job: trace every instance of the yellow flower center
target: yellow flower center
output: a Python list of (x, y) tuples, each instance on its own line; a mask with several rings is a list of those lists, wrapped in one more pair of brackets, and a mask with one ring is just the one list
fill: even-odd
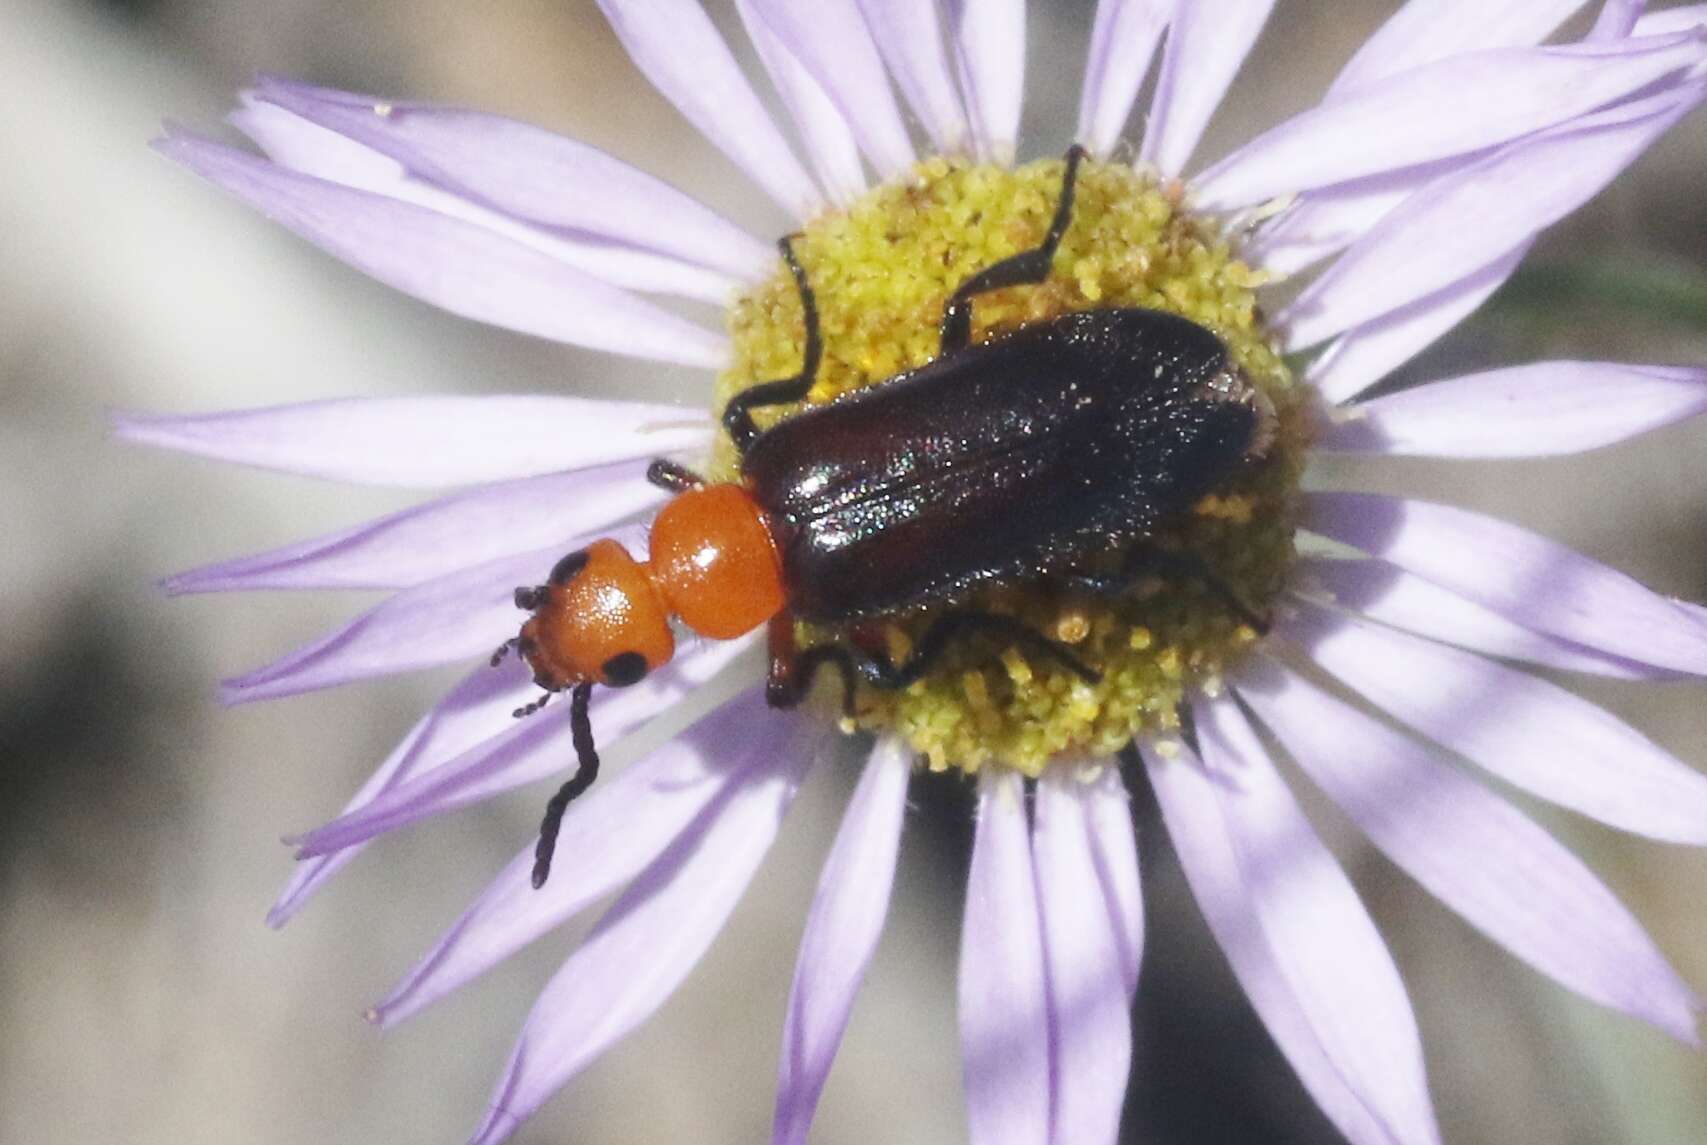
[[(1143, 578), (1115, 601), (1069, 592), (1047, 580), (983, 590), (957, 604), (1017, 616), (1102, 673), (1093, 684), (1064, 666), (983, 635), (953, 645), (926, 676), (899, 692), (860, 687), (858, 725), (898, 732), (938, 770), (1002, 764), (1036, 777), (1053, 760), (1111, 756), (1135, 738), (1162, 739), (1178, 729), (1178, 707), (1190, 688), (1212, 688), (1259, 636), (1203, 577)], [(972, 306), (974, 341), (1078, 310), (1141, 307), (1178, 314), (1213, 331), (1278, 414), (1276, 438), (1264, 457), (1155, 532), (1155, 545), (1199, 559), (1250, 610), (1265, 615), (1293, 558), (1297, 492), (1307, 441), (1302, 394), (1262, 326), (1253, 294), (1261, 278), (1236, 259), (1216, 225), (1191, 215), (1153, 178), (1122, 165), (1086, 161), (1079, 171), (1073, 215), (1046, 282), (979, 295)], [(943, 305), (953, 290), (976, 271), (1040, 243), (1055, 209), (1065, 166), (1057, 159), (1010, 170), (933, 157), (900, 181), (876, 188), (849, 208), (815, 218), (795, 244), (819, 308), (825, 359), (807, 401), (818, 404), (917, 367), (936, 357)], [(780, 265), (777, 275), (738, 300), (728, 316), (734, 347), (731, 366), (720, 376), (715, 409), (744, 388), (798, 372), (804, 349), (803, 315), (793, 278)], [(890, 656), (900, 662), (942, 606), (885, 623)], [(733, 447), (724, 440), (711, 464), (714, 478), (732, 480), (738, 471)], [(848, 637), (835, 627), (800, 626), (802, 646)], [(1120, 553), (1085, 555), (1086, 569), (1109, 569)], [(795, 411), (755, 410), (762, 427)]]

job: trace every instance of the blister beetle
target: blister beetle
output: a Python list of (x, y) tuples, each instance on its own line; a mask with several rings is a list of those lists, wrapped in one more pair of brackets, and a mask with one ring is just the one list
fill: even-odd
[[(1067, 647), (1011, 617), (963, 605), (979, 587), (1049, 579), (1091, 593), (1118, 595), (1149, 571), (1185, 571), (1212, 587), (1237, 614), (1262, 627), (1232, 591), (1190, 557), (1145, 544), (1157, 528), (1265, 453), (1274, 431), (1274, 409), (1229, 359), (1227, 346), (1212, 332), (1177, 315), (1137, 308), (1068, 313), (971, 345), (972, 299), (991, 290), (1043, 282), (1072, 215), (1076, 174), (1086, 154), (1070, 150), (1056, 210), (1042, 244), (980, 271), (954, 290), (943, 311), (939, 355), (929, 363), (759, 429), (752, 410), (802, 401), (817, 375), (823, 352), (815, 296), (789, 238), (778, 245), (797, 286), (805, 327), (804, 363), (797, 375), (751, 387), (730, 400), (721, 419), (740, 456), (738, 481), (713, 484), (666, 460), (653, 463), (648, 478), (677, 495), (654, 520), (644, 563), (608, 539), (563, 557), (543, 585), (517, 589), (516, 604), (532, 615), (493, 659), (517, 649), (548, 696), (517, 712), (530, 714), (558, 691), (572, 690), (571, 723), (579, 770), (549, 802), (538, 842), (532, 883), (544, 885), (564, 809), (598, 774), (587, 703), (594, 685), (630, 686), (667, 661), (675, 651), (671, 617), (702, 636), (726, 640), (769, 624), (768, 701), (781, 708), (800, 703), (819, 668), (829, 664), (842, 675), (844, 704), (851, 712), (856, 680), (892, 690), (920, 678), (956, 638), (981, 630), (1094, 681), (1099, 675)], [(924, 607), (941, 608), (903, 662), (841, 641), (796, 648), (796, 621), (848, 626)], [(1123, 550), (1123, 568), (1094, 575), (1081, 567), (1091, 556)]]

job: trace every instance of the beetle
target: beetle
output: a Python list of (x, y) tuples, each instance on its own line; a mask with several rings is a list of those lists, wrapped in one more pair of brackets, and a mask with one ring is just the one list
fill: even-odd
[[(740, 456), (739, 480), (714, 484), (669, 461), (653, 462), (647, 477), (674, 494), (651, 525), (648, 561), (638, 561), (613, 540), (600, 540), (559, 560), (544, 585), (517, 588), (514, 602), (532, 615), (492, 659), (516, 649), (547, 694), (515, 714), (532, 714), (554, 694), (569, 689), (578, 771), (549, 801), (536, 850), (533, 886), (546, 882), (563, 812), (595, 779), (598, 768), (588, 709), (593, 684), (619, 688), (636, 683), (674, 654), (671, 617), (701, 636), (727, 640), (768, 624), (767, 700), (787, 708), (803, 700), (818, 669), (829, 664), (842, 676), (844, 706), (851, 714), (856, 680), (881, 688), (902, 688), (924, 674), (953, 641), (984, 631), (1095, 682), (1099, 674), (1065, 646), (1016, 619), (963, 605), (974, 589), (1048, 579), (1084, 592), (1114, 597), (1151, 572), (1198, 577), (1259, 631), (1263, 623), (1196, 558), (1145, 544), (1160, 526), (1265, 453), (1274, 431), (1274, 408), (1231, 361), (1225, 343), (1207, 329), (1177, 315), (1142, 309), (1085, 310), (1034, 323), (976, 345), (970, 341), (972, 299), (991, 290), (1043, 281), (1072, 216), (1075, 179), (1086, 152), (1071, 148), (1054, 216), (1041, 244), (990, 266), (960, 284), (944, 306), (938, 356), (923, 366), (800, 412), (768, 429), (757, 427), (752, 410), (802, 401), (817, 375), (823, 352), (815, 297), (789, 237), (778, 243), (805, 314), (804, 362), (796, 376), (752, 386), (729, 401), (721, 419)], [(797, 650), (794, 624), (801, 621), (853, 627), (927, 606), (941, 607), (904, 662), (839, 641)], [(1091, 556), (1126, 549), (1118, 571), (1094, 575), (1079, 567)]]

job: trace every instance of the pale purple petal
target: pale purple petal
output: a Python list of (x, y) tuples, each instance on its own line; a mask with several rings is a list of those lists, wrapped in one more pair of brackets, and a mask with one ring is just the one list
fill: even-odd
[(427, 668), (488, 653), (518, 628), (521, 619), (512, 597), (517, 585), (538, 583), (562, 554), (578, 545), (570, 544), (501, 558), (452, 573), (398, 592), (332, 632), (264, 666), (221, 682), (221, 702), (237, 704), (300, 694), (362, 680)]
[[(494, 1145), (507, 1137), (549, 1097), (647, 1018), (672, 994), (717, 936), (764, 857), (794, 796), (801, 774), (815, 750), (804, 735), (767, 768), (758, 771), (639, 876), (545, 987), (529, 1016), (496, 1089), (486, 1119), (471, 1139), (478, 1145)], [(807, 721), (777, 711), (766, 718), (799, 726)]]
[(773, 1138), (776, 1145), (805, 1145), (821, 1092), (844, 1033), (858, 991), (881, 934), (889, 904), (912, 760), (911, 748), (891, 736), (879, 742), (852, 797), (820, 879), (800, 947), (783, 1032)]
[(1280, 195), (1328, 186), (1486, 149), (1566, 121), (1628, 96), (1707, 57), (1699, 37), (1688, 35), (1540, 48), (1517, 48), (1467, 53), (1373, 82), (1302, 113), (1263, 134), (1194, 180), (1194, 202), (1211, 211), (1252, 205)]
[(706, 448), (712, 425), (702, 411), (655, 404), (552, 396), (494, 395), (330, 400), (201, 415), (114, 415), (114, 434), (120, 439), (228, 462), (351, 483), (410, 488), (428, 488), (489, 482), (588, 468), (614, 462)]
[(1116, 1141), (1133, 1048), (1122, 937), (1099, 877), (1090, 824), (1097, 793), (1068, 768), (1055, 765), (1037, 783), (1033, 846), (1039, 907), (1042, 915), (1052, 1054), (1051, 1144), (1056, 1145), (1112, 1145)]
[(861, 12), (890, 73), (916, 117), (924, 127), (938, 154), (959, 154), (967, 149), (969, 128), (945, 55), (942, 32), (935, 3), (922, 4), (912, 0), (858, 0)]
[(785, 0), (751, 0), (753, 7), (788, 52), (804, 66), (837, 107), (870, 162), (883, 178), (897, 178), (911, 167), (916, 158), (881, 58), (854, 0), (823, 0), (808, 7)]
[(705, 829), (705, 822), (743, 789), (791, 766), (801, 752), (796, 721), (766, 708), (760, 689), (754, 689), (718, 709), (632, 765), (601, 780), (567, 810), (558, 839), (552, 879), (536, 891), (531, 882), (535, 846), (530, 842), (368, 1016), (384, 1028), (394, 1026), (464, 985), (636, 877), (685, 832)]
[(1461, 458), (1499, 458), (1555, 456), (1600, 448), (1707, 412), (1707, 368), (1663, 367), (1600, 362), (1555, 361), (1483, 372), (1412, 388), (1353, 406), (1316, 447), (1327, 450)]
[(197, 568), (166, 578), (161, 584), (171, 594), (266, 589), (392, 589), (409, 587), (471, 566), (605, 528), (626, 517), (655, 507), (667, 494), (645, 481), (645, 462), (630, 462), (523, 480), (467, 491), (401, 511), (378, 520), (257, 554)]
[(1241, 255), (1251, 264), (1280, 276), (1292, 276), (1352, 244), (1421, 187), (1482, 157), (1473, 155), (1456, 157), (1307, 192), (1257, 231), (1247, 242)]
[[(544, 228), (430, 183), (394, 158), (299, 115), (255, 92), (243, 93), (244, 105), (227, 119), (257, 143), (270, 159), (298, 172), (426, 208), (462, 220), (535, 249), (613, 285), (639, 291), (668, 293), (722, 305), (747, 282), (762, 276), (767, 266), (737, 276), (593, 232)], [(367, 116), (390, 105), (368, 101), (364, 106)]]
[(1387, 856), (1466, 920), (1530, 965), (1591, 1000), (1653, 1024), (1685, 1042), (1696, 1044), (1695, 1017), (1701, 1005), (1628, 911), (1576, 857), (1509, 804), (1406, 737), (1392, 731), (1261, 656), (1244, 669), (1237, 689), (1298, 763)]
[(1274, 951), (1253, 912), (1250, 889), (1241, 870), (1215, 788), (1198, 759), (1184, 749), (1176, 759), (1161, 760), (1149, 751), (1143, 753), (1146, 769), (1184, 875), (1210, 929), (1254, 1009), (1312, 1098), (1352, 1145), (1399, 1145), (1399, 1138), (1386, 1127), (1332, 1060), (1280, 969)]
[(603, 236), (712, 268), (745, 282), (759, 282), (769, 275), (776, 259), (773, 248), (676, 188), (590, 146), (532, 125), (486, 113), (417, 103), (377, 102), (368, 97), (269, 77), (262, 80), (259, 97), (390, 157), (414, 176), (447, 192), (536, 227)]
[(735, 163), (759, 187), (801, 222), (817, 214), (823, 204), (821, 195), (772, 120), (698, 0), (599, 0), (599, 5), (634, 64), (701, 134)]
[(1127, 790), (1117, 767), (1107, 766), (1091, 785), (1088, 822), (1099, 880), (1113, 918), (1124, 984), (1129, 1002), (1135, 996), (1140, 974), (1145, 937), (1145, 918), (1141, 890), (1137, 839)]
[(1464, 52), (1499, 47), (1533, 45), (1544, 40), (1582, 6), (1585, 0), (1504, 0), (1494, 5), (1485, 0), (1410, 0), (1364, 43), (1333, 83), (1329, 95), (1338, 96), (1370, 82)]
[(946, 0), (957, 71), (979, 157), (1005, 167), (1013, 162), (1023, 100), (1026, 59), (1025, 0)]
[(1420, 1040), (1411, 1006), (1389, 951), (1342, 869), (1311, 827), (1236, 703), (1225, 697), (1194, 705), (1203, 763), (1220, 807), (1250, 901), (1280, 973), (1328, 1057), (1349, 1085), (1402, 1142), (1439, 1142), (1439, 1135), (1428, 1093)]
[[(524, 666), (514, 660), (495, 669), (483, 666), (471, 673), (417, 723), (344, 807), (345, 815), (370, 802), (384, 792), (485, 740), (510, 723), (510, 712), (528, 700), (536, 687)], [(329, 855), (319, 856), (300, 863), (267, 916), (267, 923), (275, 928), (283, 925), (364, 848), (359, 845)]]
[(156, 142), (156, 148), (330, 254), (393, 288), (466, 318), (549, 339), (641, 358), (717, 369), (727, 361), (727, 339), (515, 239), (436, 210), (294, 172), (263, 159), (204, 140), (175, 135)]
[[(298, 845), (298, 859), (334, 852), (398, 828), (478, 803), (508, 790), (561, 775), (574, 759), (569, 722), (569, 703), (554, 703), (533, 715), (492, 729), (494, 734), (457, 755), (378, 793), (373, 799), (316, 830), (285, 840)], [(692, 694), (754, 643), (751, 637), (729, 642), (707, 642), (679, 652), (671, 663), (634, 686), (618, 690), (599, 690), (590, 709), (595, 738), (608, 756), (621, 738)]]
[(1600, 652), (1520, 625), (1503, 616), (1383, 560), (1301, 556), (1296, 565), (1296, 581), (1305, 595), (1325, 590), (1334, 604), (1394, 627), (1492, 656), (1525, 661), (1550, 668), (1625, 679), (1648, 680), (1672, 676), (1667, 671)]
[(1707, 780), (1611, 714), (1553, 684), (1479, 656), (1350, 618), (1301, 601), (1278, 631), (1301, 646), (1313, 661), (1401, 722), (1522, 790), (1614, 827), (1669, 842), (1707, 845)]
[(867, 185), (858, 147), (849, 125), (821, 85), (782, 42), (753, 8), (753, 0), (737, 0), (737, 11), (759, 57), (788, 108), (803, 139), (820, 183), (836, 205), (847, 206), (864, 193)]
[(1406, 363), (1480, 307), (1492, 293), (1507, 280), (1528, 253), (1531, 244), (1525, 242), (1509, 254), (1457, 282), (1371, 322), (1346, 331), (1308, 367), (1306, 377), (1329, 402), (1338, 403), (1351, 398)]
[(1589, 40), (1613, 40), (1630, 36), (1646, 6), (1646, 0), (1606, 0), (1588, 36)]
[(1099, 0), (1087, 55), (1085, 78), (1081, 91), (1076, 138), (1096, 156), (1106, 156), (1119, 144), (1133, 105), (1177, 0)]
[(1707, 631), (1670, 602), (1623, 574), (1517, 526), (1462, 509), (1423, 501), (1355, 493), (1308, 493), (1306, 528), (1387, 560), (1525, 626), (1628, 659), (1697, 675), (1707, 674)]
[(1645, 14), (1636, 23), (1632, 33), (1639, 36), (1668, 34), (1707, 27), (1707, 4), (1698, 3), (1678, 6)]
[(1200, 142), (1202, 134), (1268, 19), (1274, 0), (1180, 0), (1169, 31), (1147, 129), (1141, 145), (1140, 158), (1168, 176), (1180, 175)]
[(1502, 258), (1594, 196), (1702, 98), (1707, 84), (1695, 83), (1574, 121), (1508, 146), (1476, 164), (1434, 182), (1398, 206), (1299, 295), (1276, 319), (1286, 330), (1286, 346), (1293, 350), (1305, 348), (1461, 281)]
[(958, 1006), (971, 1145), (1046, 1145), (1049, 1139), (1051, 1061), (1045, 958), (1023, 784), (1016, 772), (988, 768), (980, 774), (978, 820), (967, 885), (960, 953)]

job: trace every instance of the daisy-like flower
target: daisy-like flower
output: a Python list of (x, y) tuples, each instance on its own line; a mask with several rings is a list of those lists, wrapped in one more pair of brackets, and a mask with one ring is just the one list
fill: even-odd
[[(1451, 755), (1540, 799), (1654, 840), (1707, 844), (1707, 780), (1613, 717), (1528, 668), (1636, 679), (1707, 675), (1707, 614), (1523, 529), (1440, 503), (1300, 487), (1309, 451), (1467, 458), (1534, 457), (1594, 449), (1707, 410), (1707, 368), (1575, 361), (1531, 363), (1356, 400), (1474, 310), (1510, 275), (1541, 231), (1586, 202), (1707, 96), (1707, 5), (1660, 10), (1609, 0), (1582, 41), (1550, 42), (1583, 0), (1412, 0), (1356, 52), (1318, 104), (1208, 166), (1193, 163), (1200, 135), (1269, 16), (1271, 0), (1101, 0), (1091, 29), (1076, 141), (1090, 152), (1048, 280), (978, 297), (976, 338), (1091, 308), (1167, 310), (1213, 332), (1272, 428), (1247, 464), (1147, 539), (1179, 560), (1107, 603), (1024, 577), (977, 597), (1098, 669), (1093, 680), (1020, 643), (965, 641), (904, 691), (861, 690), (858, 722), (875, 736), (806, 921), (782, 1039), (774, 1141), (803, 1142), (887, 908), (909, 777), (917, 764), (974, 775), (979, 807), (961, 941), (959, 1008), (971, 1136), (977, 1143), (1113, 1141), (1128, 1073), (1144, 929), (1136, 850), (1118, 753), (1135, 746), (1199, 905), (1258, 1014), (1326, 1116), (1358, 1145), (1438, 1141), (1415, 1020), (1384, 940), (1273, 762), (1276, 746), (1398, 866), (1507, 950), (1573, 991), (1695, 1044), (1701, 1002), (1621, 904), (1581, 862)], [(240, 463), (352, 482), (466, 489), (359, 527), (173, 577), (173, 592), (366, 587), (392, 594), (343, 628), (226, 685), (230, 701), (271, 698), (477, 657), (476, 669), (411, 731), (337, 820), (300, 838), (302, 866), (271, 914), (281, 924), (377, 835), (561, 773), (576, 759), (570, 704), (512, 720), (534, 688), (523, 664), (485, 665), (486, 652), (517, 632), (513, 593), (601, 534), (636, 545), (664, 494), (645, 481), (647, 460), (664, 455), (734, 480), (738, 462), (713, 417), (631, 402), (533, 396), (332, 401), (236, 413), (121, 419), (123, 438)], [(678, 191), (592, 148), (496, 116), (262, 80), (231, 118), (264, 156), (173, 131), (159, 149), (324, 249), (396, 288), (462, 316), (589, 348), (718, 372), (717, 412), (732, 395), (799, 370), (805, 340), (800, 292), (771, 246)], [(821, 312), (825, 356), (809, 400), (822, 403), (933, 359), (944, 300), (970, 274), (1040, 243), (1065, 177), (1060, 160), (1014, 166), (1024, 67), (1022, 0), (736, 0), (739, 19), (792, 121), (804, 162), (694, 0), (600, 0), (639, 70), (782, 210)], [(474, 1139), (493, 1144), (661, 1004), (705, 952), (765, 855), (802, 777), (837, 731), (835, 710), (768, 708), (750, 637), (694, 642), (635, 686), (598, 693), (592, 721), (616, 768), (563, 817), (558, 876), (534, 890), (532, 841), (371, 1014), (383, 1026), (411, 1016), (612, 892), (621, 894), (539, 996)], [(646, 294), (728, 308), (724, 333), (651, 301)], [(626, 737), (657, 718), (687, 726), (635, 760)], [(878, 635), (900, 656), (924, 631), (932, 615), (899, 617)], [(1157, 78), (1135, 147), (1121, 138), (1152, 62)], [(821, 624), (797, 632), (810, 645), (871, 639)]]

